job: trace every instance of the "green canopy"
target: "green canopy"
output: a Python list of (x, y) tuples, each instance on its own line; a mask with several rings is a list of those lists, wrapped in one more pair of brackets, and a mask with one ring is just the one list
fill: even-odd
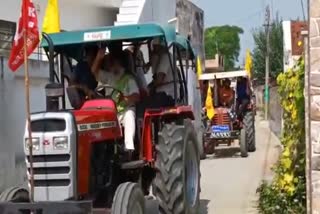
[[(67, 55), (76, 59), (79, 57), (80, 51), (84, 45), (92, 44), (102, 42), (109, 43), (113, 41), (121, 41), (126, 42), (143, 41), (148, 39), (157, 38), (161, 38), (169, 44), (176, 41), (176, 33), (174, 27), (170, 26), (170, 25), (163, 27), (159, 25), (150, 23), (152, 24), (139, 24), (133, 25), (113, 26), (103, 27), (85, 30), (70, 31), (57, 33), (49, 35), (52, 40), (54, 47), (54, 51), (60, 53), (64, 53)], [(40, 46), (47, 50), (48, 49), (48, 45), (47, 41), (43, 39)]]

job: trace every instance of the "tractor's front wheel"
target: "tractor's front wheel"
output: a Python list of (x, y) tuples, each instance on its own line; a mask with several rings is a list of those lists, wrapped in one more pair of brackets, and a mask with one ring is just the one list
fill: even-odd
[(175, 123), (165, 124), (159, 134), (159, 138), (156, 147), (156, 157), (155, 166), (157, 171), (156, 176), (153, 182), (153, 193), (159, 201), (160, 214), (197, 214), (199, 206), (200, 178), (200, 159), (199, 155), (196, 135), (192, 124), (190, 120), (185, 120), (183, 124), (179, 125)]
[(12, 187), (5, 190), (5, 191), (1, 193), (0, 197), (0, 201), (3, 202), (11, 202), (15, 203), (22, 202), (30, 202), (29, 195), (29, 193), (27, 189), (20, 187)]
[(140, 187), (136, 183), (126, 182), (128, 183), (123, 183), (119, 185), (115, 193), (112, 206), (112, 214), (145, 214), (145, 201), (144, 196)]

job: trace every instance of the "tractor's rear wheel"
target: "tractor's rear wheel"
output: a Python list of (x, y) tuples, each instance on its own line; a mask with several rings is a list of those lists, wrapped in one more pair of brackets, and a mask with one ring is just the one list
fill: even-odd
[(1, 193), (0, 197), (0, 201), (3, 202), (11, 202), (15, 203), (22, 202), (30, 202), (29, 197), (29, 192), (25, 188), (19, 187), (12, 187), (5, 190), (5, 191)]
[(206, 159), (205, 144), (205, 138), (203, 133), (202, 136), (200, 139), (199, 141), (198, 139), (198, 144), (199, 144), (198, 148), (200, 156), (201, 161), (202, 160)]
[(247, 128), (243, 127), (240, 132), (240, 153), (241, 157), (248, 157), (248, 143), (246, 137), (246, 129)]
[(144, 214), (145, 212), (145, 201), (144, 196), (140, 187), (136, 183), (126, 182), (128, 183), (123, 183), (119, 185), (115, 193), (112, 206), (112, 214)]
[(156, 176), (153, 182), (153, 193), (159, 201), (160, 214), (197, 214), (199, 205), (200, 179), (200, 160), (196, 136), (193, 126), (190, 120), (185, 120), (182, 125), (178, 125), (175, 123), (165, 124), (159, 134), (159, 139), (155, 149), (157, 150), (155, 166), (157, 171)]
[(250, 152), (254, 152), (256, 149), (255, 132), (255, 124), (254, 122), (255, 120), (253, 112), (249, 111), (251, 112), (247, 112), (243, 120), (243, 124), (246, 130), (246, 139), (248, 143), (248, 151)]

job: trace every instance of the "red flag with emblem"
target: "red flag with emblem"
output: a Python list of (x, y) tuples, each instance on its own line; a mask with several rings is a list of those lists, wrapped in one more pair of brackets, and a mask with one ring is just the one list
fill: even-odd
[[(28, 49), (27, 50), (27, 56), (33, 53), (33, 52), (37, 47), (39, 43), (39, 39), (38, 22), (37, 17), (36, 10), (32, 1), (33, 0), (22, 0), (21, 13), (18, 23), (17, 28), (12, 46), (12, 48), (9, 59), (8, 64), (9, 68), (14, 72), (24, 63), (24, 48)], [(26, 35), (26, 43), (24, 37)]]

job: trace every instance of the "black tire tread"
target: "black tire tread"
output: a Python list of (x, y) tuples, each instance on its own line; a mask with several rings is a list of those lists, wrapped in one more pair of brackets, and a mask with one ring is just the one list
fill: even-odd
[[(161, 132), (159, 132), (159, 141), (156, 147), (157, 155), (157, 159), (155, 163), (155, 166), (159, 173), (158, 172), (154, 181), (154, 193), (157, 197), (159, 201), (160, 209), (160, 213), (167, 214), (175, 213), (179, 214), (184, 212), (183, 200), (183, 184), (179, 181), (183, 180), (183, 132), (184, 126), (179, 126), (174, 123), (169, 124), (165, 124)], [(173, 166), (175, 168), (173, 171)]]
[(5, 190), (5, 191), (1, 193), (0, 197), (0, 201), (5, 202), (29, 202), (29, 194), (27, 189), (20, 187), (11, 187)]
[[(178, 125), (174, 123), (168, 124), (164, 124), (163, 129), (158, 133), (159, 139), (156, 148), (157, 155), (155, 165), (157, 172), (156, 177), (153, 183), (153, 194), (157, 197), (159, 204), (159, 210), (161, 214), (186, 214), (186, 207), (184, 195), (184, 139), (185, 133), (190, 130), (187, 129), (194, 126), (190, 123), (187, 119), (184, 125)], [(198, 158), (200, 163), (200, 153)], [(195, 145), (196, 150), (198, 146), (199, 145)], [(200, 184), (199, 186), (199, 192), (200, 190)]]
[(256, 150), (255, 137), (254, 117), (253, 112), (247, 112), (243, 120), (244, 127), (246, 128), (246, 139), (248, 142), (248, 151), (250, 152), (254, 152)]
[(246, 135), (245, 131), (246, 133), (245, 126), (240, 132), (240, 153), (241, 157), (248, 157), (248, 144), (246, 139)]
[[(144, 196), (142, 192), (142, 191), (138, 186), (138, 184), (129, 182), (127, 182), (119, 185), (114, 196), (112, 207), (112, 214), (135, 214), (130, 210), (129, 203), (135, 200), (137, 200), (142, 204), (143, 210), (144, 208), (145, 210)], [(144, 213), (145, 213), (145, 211), (144, 209)]]

